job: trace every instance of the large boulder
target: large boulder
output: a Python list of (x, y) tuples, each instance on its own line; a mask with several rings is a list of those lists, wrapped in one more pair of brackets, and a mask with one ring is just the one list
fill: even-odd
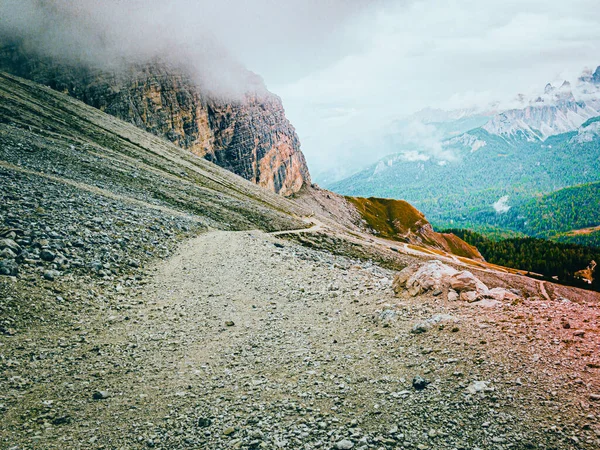
[(498, 287), (490, 289), (478, 278), (468, 271), (459, 271), (437, 260), (432, 260), (422, 263), (418, 263), (407, 267), (397, 274), (393, 281), (393, 288), (397, 296), (406, 291), (411, 295), (415, 296), (430, 291), (446, 292), (446, 298), (450, 301), (459, 300), (470, 303), (477, 303), (483, 306), (496, 306), (506, 301), (513, 301), (520, 298), (517, 292)]
[(488, 289), (486, 285), (482, 282), (469, 271), (462, 271), (453, 275), (450, 279), (450, 285), (456, 292), (473, 291), (482, 294), (487, 293)]
[(489, 290), (487, 297), (488, 297), (500, 302), (507, 301), (512, 301), (516, 300), (520, 298), (517, 294), (506, 289), (497, 287)]
[(405, 288), (413, 296), (435, 289), (444, 289), (448, 284), (450, 278), (459, 272), (451, 267), (444, 264), (437, 260), (431, 260), (426, 262), (412, 265), (404, 269), (394, 278), (393, 287), (397, 295)]

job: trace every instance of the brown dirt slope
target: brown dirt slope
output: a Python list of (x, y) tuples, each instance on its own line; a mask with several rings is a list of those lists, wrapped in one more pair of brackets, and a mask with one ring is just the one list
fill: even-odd
[(402, 200), (377, 198), (345, 197), (349, 202), (354, 205), (368, 226), (374, 234), (387, 238), (418, 245), (430, 246), (453, 254), (478, 260), (484, 260), (477, 249), (456, 236), (448, 233), (436, 233), (423, 214), (407, 202)]

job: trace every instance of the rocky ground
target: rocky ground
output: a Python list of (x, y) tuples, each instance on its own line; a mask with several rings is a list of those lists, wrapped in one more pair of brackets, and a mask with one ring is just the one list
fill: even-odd
[[(149, 268), (140, 281), (115, 290), (114, 283), (87, 286), (87, 312), (59, 331), (50, 323), (17, 329), (2, 338), (2, 445), (8, 448), (306, 448), (507, 449), (511, 448), (592, 449), (600, 445), (598, 357), (599, 303), (577, 304), (562, 298), (547, 302), (535, 297), (491, 309), (426, 293), (413, 297), (406, 292), (395, 298), (391, 285), (394, 273), (373, 264), (314, 250), (258, 232), (208, 232), (183, 244), (174, 256)], [(61, 292), (62, 304), (74, 305), (78, 290)], [(56, 312), (68, 318), (70, 307)]]
[[(600, 447), (600, 298), (596, 293), (540, 282), (502, 269), (370, 235), (342, 225), (349, 212), (342, 209), (320, 216), (335, 201), (322, 192), (319, 198), (296, 203), (274, 195), (150, 135), (49, 90), (0, 73), (0, 399), (0, 449), (119, 449), (142, 448), (179, 449), (275, 448), (292, 449), (595, 449)], [(460, 271), (467, 266), (487, 287), (451, 302), (445, 289), (415, 289), (412, 282), (394, 292), (391, 281), (402, 268), (436, 258)], [(486, 288), (509, 289), (515, 295), (485, 302)]]

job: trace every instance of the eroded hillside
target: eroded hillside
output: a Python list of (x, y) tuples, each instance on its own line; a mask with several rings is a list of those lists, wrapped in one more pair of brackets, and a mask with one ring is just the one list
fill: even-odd
[(244, 70), (249, 86), (246, 94), (230, 99), (213, 94), (196, 82), (192, 72), (182, 65), (169, 64), (165, 61), (155, 60), (144, 63), (118, 64), (106, 69), (39, 55), (25, 49), (19, 42), (0, 47), (0, 69), (64, 92), (86, 103), (176, 144), (274, 192), (289, 195), (310, 184), (310, 177), (296, 132), (287, 119), (280, 99), (268, 91), (259, 77)]
[[(356, 225), (363, 217), (346, 199), (316, 189), (289, 200), (261, 188), (201, 158), (58, 92), (0, 73), (0, 305), (0, 447), (15, 449), (126, 448), (195, 449), (260, 448), (303, 449), (596, 449), (600, 444), (598, 354), (600, 315), (598, 294), (535, 280), (508, 269), (373, 234)], [(473, 300), (466, 294), (454, 299), (448, 286), (425, 282), (419, 290), (391, 287), (400, 270), (434, 258), (455, 270), (470, 270), (485, 285)], [(391, 234), (422, 223), (422, 215), (410, 209), (409, 221), (401, 214), (393, 215)]]

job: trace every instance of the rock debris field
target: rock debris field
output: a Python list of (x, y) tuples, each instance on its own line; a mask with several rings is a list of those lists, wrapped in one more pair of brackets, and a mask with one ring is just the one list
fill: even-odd
[(309, 203), (277, 196), (145, 132), (52, 90), (0, 73), (0, 436), (0, 449), (392, 449), (421, 450), (600, 449), (600, 302), (597, 294), (495, 270), (482, 263), (461, 263), (460, 259), (363, 234), (315, 214)]
[[(395, 273), (368, 262), (357, 261), (306, 248), (259, 231), (226, 232), (214, 230), (184, 242), (173, 255), (116, 285), (97, 275), (87, 285), (62, 291), (60, 282), (40, 281), (49, 284), (54, 298), (40, 298), (61, 312), (61, 327), (28, 317), (36, 326), (16, 327), (2, 338), (1, 442), (3, 448), (196, 448), (467, 449), (595, 449), (600, 445), (598, 332), (599, 308), (562, 299), (550, 303), (536, 299), (491, 308), (458, 300), (449, 301), (434, 292), (393, 294), (392, 283)], [(68, 308), (76, 295), (86, 307)]]

